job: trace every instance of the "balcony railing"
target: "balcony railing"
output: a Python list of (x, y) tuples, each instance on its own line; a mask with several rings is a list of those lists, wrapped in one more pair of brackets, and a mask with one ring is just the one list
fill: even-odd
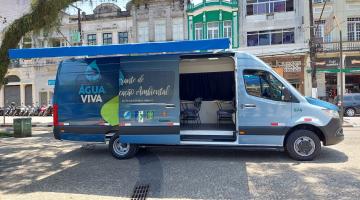
[[(328, 43), (317, 43), (316, 46), (318, 52), (335, 52), (340, 51), (340, 43), (338, 42), (332, 42)], [(343, 44), (343, 51), (360, 51), (360, 41), (344, 41)]]
[(187, 6), (187, 12), (192, 12), (201, 8), (208, 6), (212, 6), (217, 5), (215, 6), (221, 5), (233, 8), (237, 8), (238, 6), (238, 0), (204, 0), (200, 3), (195, 4), (193, 3), (189, 3)]

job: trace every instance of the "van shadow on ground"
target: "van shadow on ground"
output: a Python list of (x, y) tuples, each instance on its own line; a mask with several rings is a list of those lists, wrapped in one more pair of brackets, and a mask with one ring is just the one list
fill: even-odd
[[(1, 159), (0, 178), (8, 183), (0, 185), (0, 189), (11, 194), (17, 193), (22, 194), (36, 192), (46, 192), (101, 195), (119, 197), (130, 197), (135, 184), (150, 184), (150, 197), (158, 198), (229, 199), (241, 197), (246, 198), (256, 197), (256, 193), (261, 193), (261, 188), (270, 187), (260, 184), (265, 180), (257, 180), (257, 176), (261, 177), (261, 174), (247, 174), (247, 163), (259, 164), (256, 167), (269, 165), (276, 172), (267, 178), (273, 182), (269, 182), (272, 192), (263, 194), (277, 195), (283, 193), (284, 187), (289, 192), (305, 192), (309, 195), (315, 195), (312, 190), (302, 191), (311, 187), (304, 179), (304, 174), (291, 170), (291, 166), (301, 163), (289, 159), (283, 152), (265, 151), (221, 150), (195, 149), (153, 148), (139, 152), (136, 158), (125, 160), (117, 160), (110, 156), (107, 150), (107, 146), (99, 145), (93, 150), (77, 148), (67, 153), (59, 154), (51, 159), (43, 157), (35, 157), (27, 160), (14, 158)], [(320, 167), (310, 174), (320, 176), (323, 184), (339, 177), (343, 177), (344, 183), (348, 184), (358, 181), (349, 171), (339, 171)], [(311, 163), (317, 164), (346, 162), (348, 158), (344, 153), (325, 147), (320, 157)], [(294, 188), (288, 188), (286, 184), (282, 189), (275, 186), (279, 180), (295, 180)], [(25, 174), (16, 174), (8, 175), (12, 168), (19, 165), (27, 169)], [(22, 180), (27, 179), (26, 185), (17, 185), (12, 183), (24, 181)], [(36, 163), (41, 163), (37, 166), (45, 170), (32, 170)], [(337, 188), (328, 186), (328, 190)], [(286, 169), (286, 173), (281, 172)], [(265, 168), (260, 170), (269, 170)]]

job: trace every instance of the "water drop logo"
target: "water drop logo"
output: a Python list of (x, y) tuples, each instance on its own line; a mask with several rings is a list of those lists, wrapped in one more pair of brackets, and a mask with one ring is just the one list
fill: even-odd
[(95, 60), (89, 64), (86, 69), (85, 73), (87, 80), (93, 82), (98, 81), (101, 77), (100, 71), (96, 63), (96, 60)]
[(122, 86), (124, 83), (125, 76), (123, 74), (121, 70), (119, 72), (119, 86)]

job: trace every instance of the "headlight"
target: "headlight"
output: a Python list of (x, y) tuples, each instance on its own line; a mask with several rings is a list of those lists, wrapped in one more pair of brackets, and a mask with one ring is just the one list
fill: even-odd
[(328, 109), (323, 109), (323, 110), (326, 114), (328, 116), (331, 118), (339, 118), (339, 113), (337, 111)]

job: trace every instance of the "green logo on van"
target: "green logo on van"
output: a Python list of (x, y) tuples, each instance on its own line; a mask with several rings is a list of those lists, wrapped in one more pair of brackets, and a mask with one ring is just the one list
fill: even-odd
[(88, 81), (93, 82), (98, 81), (101, 77), (99, 68), (96, 63), (96, 60), (95, 60), (89, 64), (86, 69), (85, 74), (86, 77)]

